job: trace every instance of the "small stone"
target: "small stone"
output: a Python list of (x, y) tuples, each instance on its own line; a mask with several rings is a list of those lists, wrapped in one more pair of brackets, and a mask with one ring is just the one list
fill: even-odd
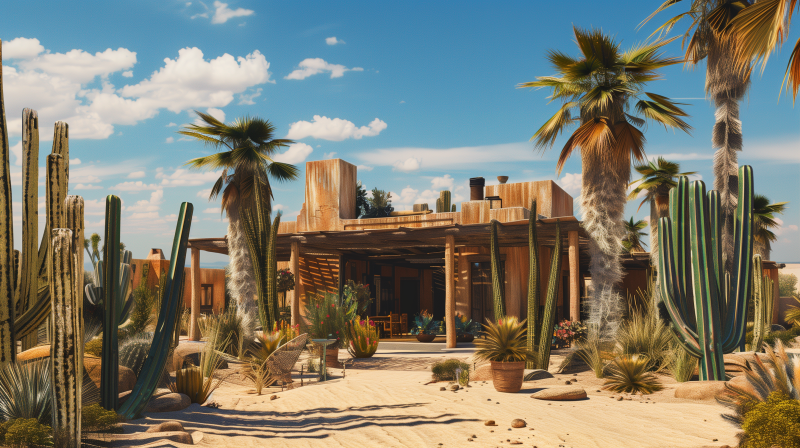
[(526, 426), (526, 422), (524, 420), (520, 419), (513, 419), (511, 423), (512, 428), (523, 428)]
[(600, 390), (596, 390), (596, 392), (600, 393), (602, 391)]
[(450, 390), (455, 391), (459, 390), (460, 388), (461, 387), (457, 384), (454, 384), (450, 386)]
[(274, 400), (278, 398), (278, 396), (276, 395), (272, 395), (271, 397), (270, 395), (270, 400)]
[(488, 398), (487, 401), (491, 401), (491, 398)]
[(719, 439), (715, 438), (711, 441), (719, 441), (717, 440)]
[(624, 399), (622, 398), (624, 397), (620, 396), (616, 398), (617, 401), (621, 401)]
[(497, 426), (497, 423), (494, 422), (494, 420), (487, 420), (482, 424), (485, 426)]
[(441, 391), (445, 391), (447, 390), (446, 387), (440, 387), (439, 391), (440, 390)]
[(478, 437), (474, 434), (470, 437), (475, 438), (476, 438)]
[(578, 379), (576, 378), (574, 378), (571, 380), (573, 383), (578, 381)]
[(471, 442), (474, 440), (472, 438), (468, 438), (467, 441)]
[(573, 383), (569, 380), (566, 380), (565, 383), (566, 385), (570, 385)]
[(518, 440), (515, 440), (510, 442), (511, 445), (521, 445), (522, 443), (522, 442)]

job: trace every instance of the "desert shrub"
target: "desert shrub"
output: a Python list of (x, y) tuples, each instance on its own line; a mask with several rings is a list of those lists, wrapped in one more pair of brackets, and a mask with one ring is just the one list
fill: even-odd
[(447, 360), (435, 362), (431, 367), (432, 374), (435, 381), (457, 381), (456, 372), (457, 369), (461, 369), (462, 372), (470, 370), (470, 365), (458, 359), (449, 359)]
[(40, 423), (36, 418), (20, 418), (6, 421), (0, 430), (1, 442), (4, 446), (18, 447), (39, 446), (53, 446), (52, 437), (53, 432), (51, 427)]
[(761, 402), (755, 401), (745, 406), (745, 413), (742, 425), (743, 432), (740, 436), (740, 448), (770, 448), (776, 446), (783, 448), (800, 448), (800, 401), (794, 399), (782, 392), (776, 391), (769, 394), (766, 401)]
[(102, 338), (99, 337), (92, 340), (85, 344), (84, 349), (84, 354), (90, 354), (97, 357), (101, 357), (102, 345)]
[(34, 419), (43, 423), (50, 423), (52, 406), (52, 384), (50, 370), (50, 358), (46, 358), (25, 363), (9, 363), (0, 370), (0, 421), (19, 419)]
[(600, 340), (597, 331), (590, 330), (585, 339), (576, 341), (576, 349), (567, 355), (559, 367), (559, 371), (562, 371), (570, 366), (577, 358), (583, 361), (595, 374), (597, 378), (603, 378), (605, 373), (606, 368), (613, 357), (613, 342), (604, 341)]
[(779, 331), (775, 331), (771, 332), (764, 337), (764, 342), (772, 346), (774, 345), (776, 340), (780, 340), (782, 343), (787, 344), (793, 341), (796, 337), (800, 336), (800, 326), (795, 325), (791, 328), (787, 330)]
[(340, 348), (346, 348), (347, 342), (345, 323), (359, 316), (362, 311), (359, 307), (358, 297), (355, 293), (348, 296), (339, 297), (337, 293), (326, 292), (321, 294), (311, 295), (311, 299), (306, 302), (306, 318), (308, 322), (306, 331), (312, 339), (330, 337), (338, 340), (336, 345)]
[(138, 378), (148, 354), (153, 341), (154, 333), (144, 332), (138, 334), (129, 336), (126, 340), (119, 345), (119, 361), (120, 365), (130, 368)]
[(674, 337), (668, 326), (660, 318), (652, 298), (645, 297), (643, 306), (633, 311), (628, 320), (621, 325), (615, 337), (617, 352), (624, 355), (641, 355), (649, 361), (648, 370), (660, 370), (667, 365), (670, 345)]
[(252, 316), (246, 313), (240, 313), (235, 305), (231, 304), (225, 312), (219, 315), (211, 315), (205, 316), (198, 321), (200, 331), (204, 338), (214, 340), (216, 349), (224, 353), (241, 359), (245, 358), (247, 350), (254, 337), (256, 321)]
[(378, 330), (372, 321), (368, 320), (360, 320), (356, 319), (347, 323), (346, 327), (348, 340), (348, 344), (347, 349), (351, 356), (355, 358), (367, 358), (372, 357), (377, 350), (379, 342), (379, 337)]
[(643, 356), (639, 355), (622, 355), (614, 360), (608, 367), (606, 375), (606, 381), (603, 388), (611, 391), (618, 392), (649, 394), (662, 389), (663, 387), (654, 374), (648, 371), (651, 362)]
[(679, 382), (685, 382), (691, 379), (697, 366), (698, 360), (687, 351), (679, 344), (676, 342), (671, 344), (670, 355), (667, 363), (670, 374)]
[(82, 430), (88, 432), (111, 432), (117, 429), (120, 418), (118, 414), (112, 410), (107, 410), (98, 404), (94, 404), (90, 406), (83, 406), (81, 414), (81, 422)]

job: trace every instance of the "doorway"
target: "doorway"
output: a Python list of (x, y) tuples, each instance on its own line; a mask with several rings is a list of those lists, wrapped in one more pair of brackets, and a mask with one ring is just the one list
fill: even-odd
[[(493, 299), (491, 265), (491, 262), (471, 262), (471, 317), (473, 321), (484, 324), (489, 320), (495, 320)], [(501, 287), (504, 288), (504, 262), (500, 261)]]

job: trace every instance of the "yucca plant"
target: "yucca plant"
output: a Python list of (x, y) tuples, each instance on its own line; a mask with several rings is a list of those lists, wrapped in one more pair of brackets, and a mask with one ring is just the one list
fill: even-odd
[(615, 338), (617, 352), (626, 355), (640, 354), (650, 361), (649, 370), (661, 370), (667, 366), (667, 359), (671, 343), (674, 337), (670, 329), (660, 318), (651, 300), (645, 300), (646, 305), (642, 308), (635, 310), (627, 321), (622, 324)]
[(52, 414), (52, 386), (49, 357), (25, 363), (9, 363), (0, 370), (0, 420), (4, 421), (21, 418), (34, 418), (43, 424), (51, 424)]
[(495, 322), (489, 321), (484, 327), (485, 339), (478, 339), (475, 343), (476, 347), (475, 358), (480, 361), (513, 362), (525, 361), (535, 356), (526, 348), (526, 321), (519, 322), (515, 317), (505, 317), (499, 319)]
[(377, 350), (379, 342), (379, 337), (378, 330), (372, 321), (355, 319), (346, 323), (348, 343), (347, 349), (351, 356), (355, 358), (368, 358), (373, 356)]
[(247, 363), (241, 372), (244, 377), (253, 382), (255, 390), (257, 395), (261, 395), (264, 388), (269, 386), (276, 381), (272, 376), (270, 369), (266, 359), (263, 359), (254, 357), (248, 359)]
[(655, 375), (648, 371), (651, 361), (645, 357), (646, 356), (636, 355), (623, 355), (615, 359), (607, 368), (606, 381), (602, 388), (616, 392), (650, 394), (656, 391), (663, 389), (663, 387)]
[(559, 371), (563, 371), (577, 358), (581, 359), (594, 373), (597, 378), (603, 378), (607, 367), (613, 357), (614, 342), (601, 340), (598, 333), (590, 329), (586, 338), (576, 342), (576, 349), (566, 356), (559, 367)]

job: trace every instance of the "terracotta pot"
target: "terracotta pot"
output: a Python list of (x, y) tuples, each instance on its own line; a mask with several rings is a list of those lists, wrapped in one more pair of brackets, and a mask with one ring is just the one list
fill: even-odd
[(525, 365), (525, 361), (515, 362), (501, 362), (491, 361), (493, 384), (497, 392), (515, 393), (520, 391), (523, 383), (524, 369)]
[(473, 342), (474, 338), (474, 335), (470, 334), (462, 334), (457, 336), (456, 341), (459, 342), (468, 343)]
[(416, 335), (416, 337), (419, 342), (431, 342), (435, 339), (436, 335), (426, 334), (420, 334)]
[(335, 345), (326, 347), (326, 367), (331, 368), (335, 368), (340, 369), (344, 366), (338, 361), (339, 349)]

